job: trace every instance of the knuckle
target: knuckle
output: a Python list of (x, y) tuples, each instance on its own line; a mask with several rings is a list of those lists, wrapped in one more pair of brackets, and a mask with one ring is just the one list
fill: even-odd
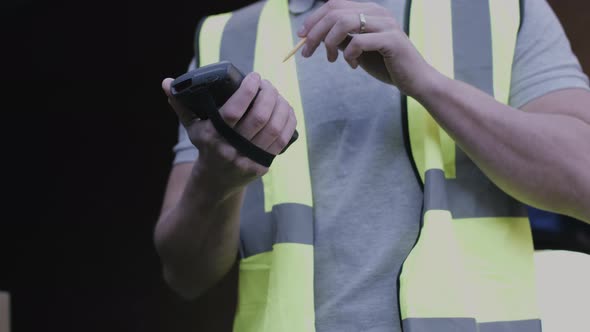
[(391, 29), (398, 31), (402, 30), (401, 29), (398, 22), (392, 17), (388, 17), (386, 21), (385, 21), (387, 26)]
[(292, 121), (297, 119), (296, 118), (295, 111), (293, 107), (289, 106), (288, 115), (288, 121)]
[(203, 124), (205, 125), (199, 126), (190, 126), (190, 136), (194, 138), (196, 144), (203, 145), (209, 144), (213, 140), (214, 134), (214, 129), (209, 120), (208, 123)]
[(229, 123), (236, 123), (240, 120), (242, 115), (239, 109), (231, 107), (225, 109), (222, 115), (225, 121)]
[(232, 161), (236, 158), (237, 154), (237, 153), (236, 149), (229, 145), (225, 143), (220, 142), (216, 147), (216, 151), (219, 156), (224, 160), (228, 161)]
[(276, 124), (269, 124), (265, 130), (266, 134), (272, 138), (274, 139), (279, 137), (282, 131), (282, 127)]
[(237, 112), (228, 112), (228, 113), (224, 115), (226, 122), (235, 123), (239, 121), (241, 117), (239, 116)]
[(332, 9), (339, 8), (342, 2), (342, 0), (329, 0), (327, 4), (328, 7)]
[(336, 43), (333, 38), (326, 38), (324, 42), (325, 46), (328, 48), (335, 48), (337, 46)]
[(258, 84), (256, 80), (252, 79), (245, 79), (243, 82), (242, 86), (240, 88), (240, 92), (249, 97), (251, 97), (255, 95), (258, 90)]
[(253, 82), (251, 82), (245, 86), (245, 92), (249, 98), (255, 96), (258, 90), (258, 86)]
[(278, 137), (277, 136), (276, 142), (282, 150), (286, 145), (287, 145), (290, 139), (291, 138), (286, 135), (282, 135)]
[(258, 92), (258, 86), (256, 85), (248, 85), (250, 86), (246, 87), (246, 97), (249, 99), (254, 99), (254, 98)]
[(264, 98), (260, 101), (260, 106), (265, 112), (263, 113), (269, 113), (274, 108), (278, 101), (278, 91), (275, 89), (269, 89), (265, 94)]
[(280, 108), (289, 107), (290, 107), (286, 99), (281, 95), (277, 93), (277, 103)]
[(349, 25), (352, 25), (350, 24), (351, 20), (351, 17), (348, 15), (343, 15), (339, 17), (339, 18), (335, 23), (335, 28), (339, 30), (346, 30)]
[(249, 175), (253, 173), (252, 171), (253, 165), (251, 164), (255, 163), (248, 158), (243, 156), (239, 156), (234, 160), (233, 164), (236, 169), (241, 173), (244, 174)]
[(259, 128), (263, 126), (267, 123), (270, 116), (267, 112), (260, 110), (258, 112), (254, 112), (252, 115), (252, 122), (255, 127)]
[(340, 15), (340, 11), (333, 11), (326, 14), (325, 19), (326, 21), (334, 24), (338, 22), (339, 20)]
[(360, 47), (359, 48), (358, 42), (355, 41), (355, 38), (352, 39), (352, 40), (345, 50), (343, 55), (346, 60), (351, 60), (355, 58), (354, 54), (355, 55), (358, 52)]
[(305, 29), (309, 29), (311, 22), (311, 16), (309, 16), (304, 20), (303, 25), (303, 26)]
[(314, 45), (319, 44), (319, 38), (318, 38), (313, 31), (309, 33), (307, 37), (307, 42), (309, 46), (313, 46)]

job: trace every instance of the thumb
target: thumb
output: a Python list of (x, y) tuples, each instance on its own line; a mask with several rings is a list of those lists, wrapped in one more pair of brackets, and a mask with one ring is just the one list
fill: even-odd
[(170, 88), (173, 81), (173, 79), (171, 78), (165, 78), (162, 82), (162, 88), (167, 96), (170, 98), (171, 96)]

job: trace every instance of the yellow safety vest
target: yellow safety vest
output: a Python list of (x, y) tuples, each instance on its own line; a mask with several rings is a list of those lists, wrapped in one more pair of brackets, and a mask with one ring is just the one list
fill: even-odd
[[(424, 190), (423, 216), (419, 238), (403, 265), (399, 280), (399, 300), (404, 332), (539, 332), (541, 328), (536, 302), (532, 239), (526, 209), (491, 183), (418, 102), (404, 96), (402, 108), (408, 149)], [(313, 280), (313, 205), (308, 159), (305, 123), (295, 61), (282, 62), (282, 56), (294, 46), (287, 0), (268, 0), (228, 13), (207, 17), (198, 25), (196, 52), (201, 66), (224, 60), (231, 61), (244, 72), (256, 71), (273, 83), (294, 108), (298, 121), (299, 140), (284, 154), (276, 158), (268, 173), (248, 187), (241, 214), (238, 306), (234, 323), (234, 332), (283, 332), (315, 331)], [(513, 58), (520, 21), (520, 3), (516, 0), (412, 0), (407, 4), (406, 23), (411, 40), (427, 61), (447, 76), (464, 81), (493, 96), (502, 103), (508, 103)]]

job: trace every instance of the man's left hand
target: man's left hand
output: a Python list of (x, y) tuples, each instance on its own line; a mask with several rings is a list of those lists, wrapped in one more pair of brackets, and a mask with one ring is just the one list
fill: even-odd
[[(404, 93), (411, 95), (419, 94), (430, 81), (436, 71), (422, 57), (413, 45), (390, 12), (385, 8), (377, 4), (369, 2), (359, 2), (343, 0), (330, 0), (310, 15), (305, 21), (303, 26), (297, 34), (301, 37), (308, 37), (302, 52), (303, 57), (308, 57), (312, 55), (323, 40), (326, 49), (328, 61), (333, 62), (337, 59), (339, 50), (343, 52), (344, 58), (351, 67), (356, 69), (359, 65), (372, 76), (386, 83), (395, 85)], [(361, 34), (361, 14), (363, 14), (366, 24)]]

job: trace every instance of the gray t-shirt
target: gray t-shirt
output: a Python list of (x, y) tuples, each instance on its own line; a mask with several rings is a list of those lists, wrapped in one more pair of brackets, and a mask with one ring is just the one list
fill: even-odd
[[(340, 55), (336, 64), (326, 61), (325, 48), (321, 45), (311, 58), (305, 59), (298, 53), (295, 57), (305, 113), (314, 204), (315, 230), (315, 273), (314, 277), (316, 324), (317, 332), (369, 331), (374, 332), (401, 331), (398, 309), (396, 280), (402, 263), (414, 244), (418, 233), (422, 195), (403, 144), (399, 90), (375, 80), (361, 69), (352, 70)], [(524, 19), (518, 39), (513, 69), (510, 104), (518, 108), (530, 101), (549, 92), (565, 88), (588, 88), (588, 79), (583, 73), (559, 22), (545, 0), (526, 0)], [(185, 130), (180, 126), (178, 143), (174, 148), (176, 155), (174, 163), (191, 162), (197, 158), (198, 152), (188, 139)], [(376, 0), (392, 12), (403, 27), (405, 0)], [(291, 16), (293, 31), (297, 31), (310, 11)], [(303, 4), (311, 0), (293, 0)], [(323, 3), (318, 1), (316, 8)]]

